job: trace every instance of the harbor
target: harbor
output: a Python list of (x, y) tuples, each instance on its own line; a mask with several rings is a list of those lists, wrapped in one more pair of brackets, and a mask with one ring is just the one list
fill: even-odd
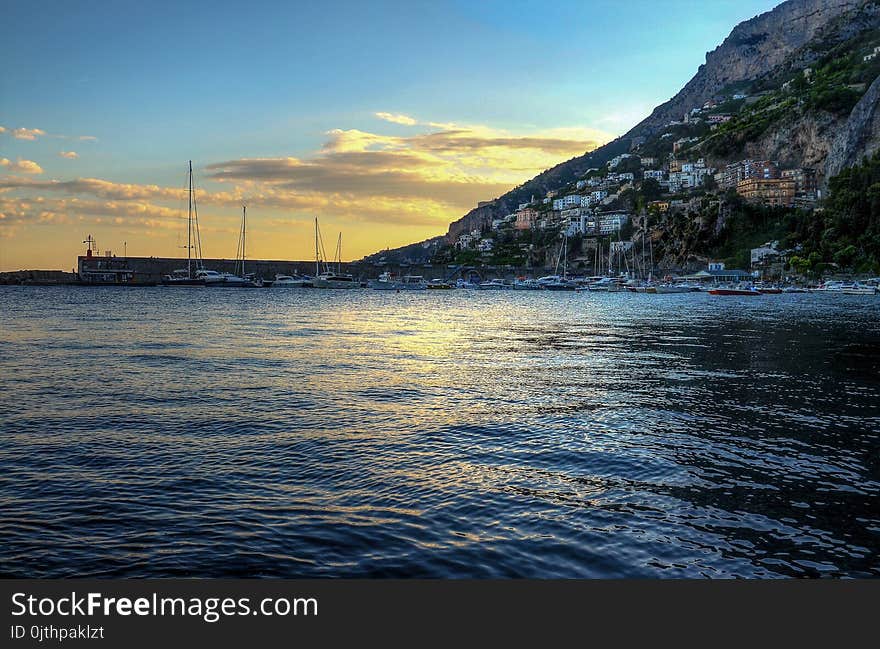
[[(657, 295), (708, 292), (712, 294), (773, 295), (796, 293), (819, 293), (836, 292), (852, 295), (880, 295), (880, 278), (864, 276), (810, 281), (764, 281), (744, 271), (726, 271), (721, 263), (695, 273), (644, 278), (632, 277), (629, 273), (613, 276), (554, 274), (561, 269), (543, 269), (547, 274), (536, 273), (532, 268), (489, 268), (476, 266), (415, 264), (398, 265), (363, 261), (326, 263), (322, 260), (269, 260), (247, 259), (247, 276), (252, 278), (246, 286), (253, 288), (314, 288), (322, 272), (345, 278), (341, 287), (400, 291), (442, 289), (533, 291), (615, 292)], [(76, 259), (77, 272), (47, 271), (17, 271), (0, 273), (0, 285), (50, 286), (55, 285), (144, 287), (180, 284), (196, 287), (211, 285), (210, 279), (196, 276), (197, 269), (207, 269), (217, 277), (239, 277), (242, 267), (240, 259), (200, 259), (145, 257), (118, 257), (112, 254), (94, 255), (88, 237), (85, 241), (90, 248)], [(318, 281), (318, 288), (329, 288), (330, 284)], [(185, 282), (167, 281), (175, 277), (185, 278)]]

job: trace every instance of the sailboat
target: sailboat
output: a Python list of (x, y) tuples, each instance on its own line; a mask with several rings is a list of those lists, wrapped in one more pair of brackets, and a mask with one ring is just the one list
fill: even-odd
[[(203, 267), (197, 208), (193, 177), (192, 161), (189, 161), (188, 174), (188, 206), (187, 229), (187, 267), (183, 269), (178, 269), (163, 277), (162, 284), (168, 286), (205, 286), (205, 279), (209, 276), (217, 275), (216, 271), (206, 271)], [(193, 254), (195, 250), (195, 259)]]
[(575, 290), (576, 284), (568, 280), (567, 275), (567, 248), (568, 234), (566, 230), (564, 240), (557, 261), (554, 273), (558, 272), (560, 260), (562, 260), (563, 266), (563, 271), (562, 276), (556, 275), (539, 278), (537, 282), (544, 290), (559, 291), (570, 291)]
[(324, 261), (324, 272), (321, 271), (322, 258), (327, 256), (320, 253), (323, 251), (323, 243), (321, 238), (317, 217), (315, 220), (315, 230), (316, 276), (312, 279), (313, 288), (326, 288), (341, 289), (360, 288), (360, 283), (354, 280), (353, 275), (341, 272), (341, 232), (338, 238), (335, 260), (336, 264), (336, 271), (332, 270), (331, 265)]
[(239, 239), (237, 249), (234, 273), (219, 273), (213, 272), (205, 276), (204, 282), (206, 287), (247, 288), (253, 288), (262, 286), (262, 282), (256, 279), (254, 274), (247, 274), (245, 269), (246, 249), (246, 226), (247, 220), (246, 205), (242, 205), (242, 219)]

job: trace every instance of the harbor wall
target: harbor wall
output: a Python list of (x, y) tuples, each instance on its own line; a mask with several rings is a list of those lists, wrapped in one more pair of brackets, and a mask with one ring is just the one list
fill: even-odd
[[(472, 272), (480, 279), (526, 277), (536, 277), (547, 274), (548, 270), (543, 268), (487, 267), (476, 268), (425, 264), (403, 265), (356, 261), (341, 264), (340, 270), (364, 281), (376, 278), (385, 271), (398, 276), (409, 274), (423, 276), (426, 280), (455, 278)], [(79, 257), (77, 267), (96, 268), (110, 260), (115, 268), (125, 267), (133, 271), (136, 284), (160, 283), (162, 278), (176, 270), (186, 268), (187, 260), (182, 258), (99, 256), (83, 256)], [(290, 275), (315, 275), (315, 261), (277, 260), (246, 260), (246, 271), (266, 279), (273, 279), (277, 274)], [(77, 277), (74, 273), (52, 270), (20, 270), (0, 273), (0, 284), (17, 284), (48, 285), (77, 283)], [(235, 259), (206, 259), (202, 261), (205, 268), (222, 272), (235, 272)], [(336, 265), (331, 263), (331, 269), (336, 271)]]
[[(411, 265), (385, 264), (358, 261), (340, 264), (341, 272), (352, 274), (356, 279), (365, 280), (374, 279), (385, 271), (398, 275), (410, 274), (424, 276), (427, 280), (438, 279), (445, 279), (453, 275), (458, 276), (458, 268), (442, 265), (421, 264)], [(114, 265), (122, 263), (132, 270), (138, 282), (160, 282), (163, 276), (170, 274), (175, 270), (186, 268), (188, 260), (177, 258), (143, 257), (112, 257)], [(315, 261), (269, 260), (246, 260), (245, 271), (266, 279), (273, 279), (276, 274), (293, 275), (315, 275)], [(478, 275), (483, 278), (503, 277), (508, 278), (527, 275), (534, 276), (545, 274), (544, 269), (506, 268), (475, 268)], [(203, 259), (204, 268), (221, 272), (234, 272), (236, 264), (235, 259)], [(108, 258), (95, 256), (90, 258), (80, 256), (79, 260), (88, 266)], [(336, 264), (330, 264), (330, 269), (336, 271)], [(321, 270), (325, 270), (322, 263)]]

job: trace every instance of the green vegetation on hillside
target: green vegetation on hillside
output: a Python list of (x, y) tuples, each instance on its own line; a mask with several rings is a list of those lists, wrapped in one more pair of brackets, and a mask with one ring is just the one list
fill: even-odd
[(707, 154), (719, 157), (734, 157), (742, 152), (745, 145), (756, 140), (772, 127), (802, 119), (807, 114), (824, 112), (837, 116), (847, 115), (862, 97), (868, 86), (880, 73), (880, 55), (865, 62), (864, 57), (871, 53), (874, 45), (880, 45), (880, 38), (876, 33), (870, 32), (816, 53), (821, 56), (811, 67), (790, 71), (787, 75), (764, 79), (755, 83), (751, 91), (758, 98), (741, 105), (737, 113), (735, 104), (731, 104), (726, 112), (736, 113), (733, 119), (721, 125), (706, 138), (701, 147)]
[(862, 273), (874, 273), (880, 271), (880, 154), (876, 154), (872, 159), (866, 159), (860, 164), (844, 170), (829, 181), (829, 196), (824, 203), (824, 208), (807, 218), (792, 224), (792, 238), (802, 244), (804, 252), (791, 262), (805, 271), (820, 271), (827, 267), (849, 269)]

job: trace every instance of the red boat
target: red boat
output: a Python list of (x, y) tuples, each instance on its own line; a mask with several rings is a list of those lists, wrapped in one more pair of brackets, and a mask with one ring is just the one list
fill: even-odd
[(778, 288), (759, 288), (758, 291), (762, 294), (780, 294), (782, 293), (782, 289)]
[(755, 296), (763, 294), (759, 291), (754, 289), (732, 289), (718, 288), (707, 291), (710, 295), (727, 296), (737, 296), (741, 295), (750, 296)]

